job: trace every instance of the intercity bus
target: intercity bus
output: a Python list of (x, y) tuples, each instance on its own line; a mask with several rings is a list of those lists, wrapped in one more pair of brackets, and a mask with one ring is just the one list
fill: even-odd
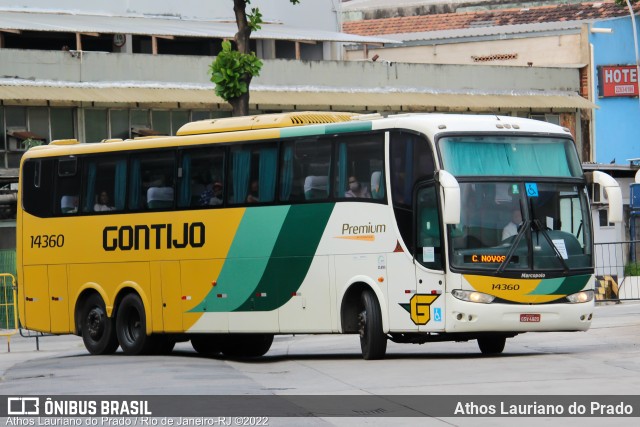
[[(594, 312), (594, 265), (592, 225), (587, 191), (591, 181), (602, 185), (608, 193), (610, 221), (622, 220), (622, 199), (616, 181), (604, 173), (583, 174), (570, 130), (552, 124), (515, 117), (431, 114), (369, 115), (329, 112), (297, 112), (200, 121), (184, 125), (175, 136), (82, 143), (64, 139), (30, 149), (22, 158), (17, 219), (17, 252), (20, 320), (23, 327), (42, 332), (80, 335), (90, 354), (109, 354), (119, 349), (129, 355), (171, 352), (176, 342), (190, 340), (197, 353), (256, 358), (269, 350), (275, 334), (359, 334), (363, 358), (377, 359), (385, 356), (388, 340), (398, 343), (477, 340), (482, 354), (502, 353), (506, 339), (528, 331), (587, 331)], [(520, 223), (506, 226), (515, 217)]]

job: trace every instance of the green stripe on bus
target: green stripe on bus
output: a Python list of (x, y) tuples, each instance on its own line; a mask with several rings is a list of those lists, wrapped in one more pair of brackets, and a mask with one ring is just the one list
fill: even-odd
[[(241, 221), (217, 281), (216, 287), (209, 292), (202, 302), (192, 309), (191, 312), (226, 312), (235, 310), (254, 295), (267, 266), (280, 232), (289, 210), (290, 206), (278, 206), (274, 207), (247, 208)], [(218, 294), (225, 294), (226, 298), (218, 298)]]
[(340, 133), (369, 131), (372, 130), (372, 123), (369, 121), (359, 122), (347, 122), (323, 125), (307, 126), (284, 128), (280, 130), (280, 136), (284, 138), (287, 137), (293, 137), (308, 136), (332, 134)]
[(591, 276), (589, 275), (581, 275), (579, 276), (573, 276), (565, 278), (543, 279), (540, 283), (529, 295), (569, 295), (580, 291), (586, 286)]
[(277, 309), (290, 300), (294, 292), (298, 291), (307, 274), (314, 256), (334, 207), (333, 203), (319, 204), (297, 205), (292, 206), (282, 227), (270, 259), (253, 297), (248, 300), (235, 311), (268, 311)]

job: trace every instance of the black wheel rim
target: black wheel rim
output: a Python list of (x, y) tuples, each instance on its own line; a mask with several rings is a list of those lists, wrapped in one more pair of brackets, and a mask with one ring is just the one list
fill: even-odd
[(103, 310), (99, 307), (95, 306), (90, 309), (87, 315), (86, 322), (86, 326), (88, 333), (89, 337), (94, 341), (99, 341), (103, 335), (105, 330), (105, 318), (106, 316)]

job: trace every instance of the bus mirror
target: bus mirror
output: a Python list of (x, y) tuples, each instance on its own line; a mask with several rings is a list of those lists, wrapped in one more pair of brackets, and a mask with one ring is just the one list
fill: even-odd
[(609, 221), (615, 223), (623, 221), (623, 215), (622, 206), (623, 206), (621, 190), (617, 181), (609, 175), (603, 172), (597, 171), (593, 171), (593, 182), (599, 184), (606, 192), (609, 210)]
[(437, 177), (438, 181), (442, 187), (444, 195), (443, 206), (443, 219), (445, 224), (454, 225), (460, 223), (460, 212), (461, 208), (460, 189), (458, 182), (452, 174), (444, 170), (439, 170)]

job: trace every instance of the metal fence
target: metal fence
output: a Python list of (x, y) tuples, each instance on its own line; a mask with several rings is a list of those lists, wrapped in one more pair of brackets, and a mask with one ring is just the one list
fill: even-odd
[(2, 273), (0, 276), (0, 337), (3, 336), (7, 337), (7, 348), (10, 349), (10, 340), (11, 336), (16, 334), (18, 330), (18, 320), (16, 302), (16, 294), (15, 279), (13, 275), (8, 273)]
[(594, 247), (596, 283), (596, 301), (640, 300), (640, 241), (625, 241), (627, 242), (597, 243)]

